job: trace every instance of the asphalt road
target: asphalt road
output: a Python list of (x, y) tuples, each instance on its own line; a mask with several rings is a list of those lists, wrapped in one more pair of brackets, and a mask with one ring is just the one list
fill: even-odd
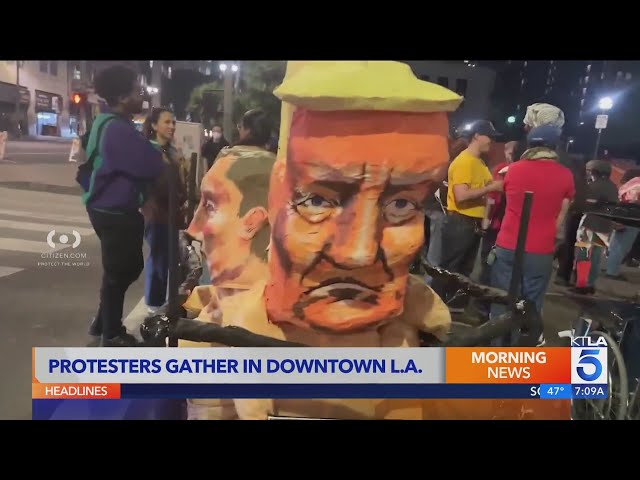
[[(0, 188), (0, 304), (2, 309), (0, 325), (0, 354), (2, 358), (2, 388), (0, 392), (0, 419), (31, 419), (31, 348), (35, 346), (76, 347), (87, 346), (91, 340), (87, 333), (89, 323), (97, 308), (101, 274), (99, 243), (89, 223), (85, 210), (77, 196), (14, 189)], [(126, 298), (125, 312), (130, 312), (143, 296), (142, 276), (130, 289)], [(52, 253), (76, 258), (47, 258)], [(67, 235), (67, 244), (61, 244), (61, 235)], [(48, 233), (55, 230), (50, 238), (53, 248), (47, 242)], [(71, 245), (78, 241), (76, 248)]]

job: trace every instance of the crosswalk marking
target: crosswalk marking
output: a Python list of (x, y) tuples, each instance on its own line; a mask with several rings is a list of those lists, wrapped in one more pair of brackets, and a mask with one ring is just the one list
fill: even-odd
[(0, 209), (0, 215), (4, 215), (48, 221), (48, 222), (57, 221), (62, 221), (68, 223), (77, 223), (79, 227), (81, 225), (90, 226), (91, 225), (87, 215), (83, 216), (70, 216), (57, 214), (37, 213), (28, 211), (24, 211), (5, 209)]
[(44, 232), (54, 231), (62, 233), (69, 233), (73, 230), (77, 231), (82, 236), (92, 235), (94, 233), (93, 229), (76, 227), (65, 226), (46, 224), (28, 222), (24, 222), (0, 219), (0, 228), (6, 228), (11, 229)]
[[(18, 206), (18, 202), (3, 204), (0, 210), (0, 283), (15, 274), (31, 268), (38, 268), (41, 262), (49, 261), (47, 254), (63, 252), (84, 254), (83, 248), (73, 249), (72, 244), (78, 241), (74, 230), (80, 237), (81, 243), (85, 238), (95, 235), (89, 219), (80, 203), (75, 203), (76, 199), (65, 195), (46, 195), (39, 192), (29, 192), (0, 189), (2, 197), (12, 198), (16, 195), (24, 201)], [(48, 237), (53, 247), (48, 245)]]
[(32, 253), (40, 253), (55, 252), (69, 247), (71, 245), (60, 244), (56, 244), (54, 249), (47, 245), (46, 240), (38, 241), (27, 240), (16, 238), (5, 238), (0, 238), (0, 250), (5, 250), (17, 252)]
[(7, 267), (0, 266), (0, 278), (3, 277), (8, 276), (13, 274), (24, 270), (23, 268)]

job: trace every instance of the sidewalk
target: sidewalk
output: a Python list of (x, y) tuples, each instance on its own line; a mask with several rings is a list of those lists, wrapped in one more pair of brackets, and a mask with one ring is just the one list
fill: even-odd
[(12, 188), (23, 190), (40, 191), (73, 195), (79, 195), (83, 192), (75, 180), (76, 172), (78, 167), (78, 163), (68, 162), (59, 164), (18, 164), (0, 163), (0, 187)]

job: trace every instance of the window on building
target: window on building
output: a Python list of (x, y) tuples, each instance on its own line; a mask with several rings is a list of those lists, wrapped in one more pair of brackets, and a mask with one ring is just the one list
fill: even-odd
[(428, 75), (420, 75), (419, 78), (420, 80), (429, 82), (430, 80), (430, 76)]
[(605, 79), (605, 73), (603, 72), (602, 71), (600, 79), (603, 80)]
[(550, 60), (550, 65), (554, 65), (554, 61), (552, 60)]
[(618, 71), (616, 75), (616, 79), (619, 79), (623, 77), (623, 73), (622, 71)]
[(76, 80), (81, 80), (81, 72), (78, 66), (74, 66), (73, 69), (73, 79)]
[(172, 68), (170, 65), (167, 70), (167, 75), (170, 80), (172, 76)]
[(584, 78), (584, 83), (587, 84), (588, 84), (590, 76), (589, 78), (589, 75), (586, 75)]
[(586, 68), (586, 72), (589, 73), (591, 71), (592, 65), (590, 64), (588, 64)]
[(523, 65), (525, 66), (523, 67), (527, 67), (528, 63), (528, 61), (524, 61)]
[(629, 72), (628, 71), (625, 75), (625, 80), (631, 80), (632, 76), (633, 75)]
[(149, 63), (150, 68), (153, 68), (154, 61), (152, 60), (150, 60)]
[(53, 76), (57, 76), (58, 72), (58, 62), (56, 61), (50, 61), (49, 66), (49, 73)]
[(467, 79), (457, 79), (456, 82), (456, 93), (457, 93), (461, 96), (466, 96), (467, 89), (468, 87), (468, 83)]
[(211, 70), (208, 66), (205, 71), (205, 74), (208, 75), (206, 76), (211, 75)]
[(448, 88), (448, 83), (449, 85), (448, 78), (446, 77), (441, 77), (438, 77), (438, 84), (446, 88)]
[(582, 98), (580, 103), (581, 107), (583, 107), (585, 102), (585, 100), (586, 99)]
[(517, 111), (520, 111), (521, 107), (521, 106), (519, 103), (516, 108)]
[(582, 91), (582, 95), (585, 96), (587, 92), (587, 87), (584, 87)]
[(48, 61), (40, 61), (39, 64), (40, 64), (39, 66), (40, 72), (44, 73), (48, 73), (49, 63)]

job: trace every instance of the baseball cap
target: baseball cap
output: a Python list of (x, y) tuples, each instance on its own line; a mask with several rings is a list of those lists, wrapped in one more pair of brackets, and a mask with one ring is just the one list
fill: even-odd
[(465, 125), (461, 131), (461, 136), (472, 136), (475, 134), (486, 136), (494, 139), (502, 135), (500, 132), (496, 131), (493, 125), (490, 121), (484, 120), (479, 120)]
[(544, 146), (556, 148), (561, 137), (561, 128), (552, 124), (546, 124), (531, 129), (527, 135), (527, 141), (530, 146)]

